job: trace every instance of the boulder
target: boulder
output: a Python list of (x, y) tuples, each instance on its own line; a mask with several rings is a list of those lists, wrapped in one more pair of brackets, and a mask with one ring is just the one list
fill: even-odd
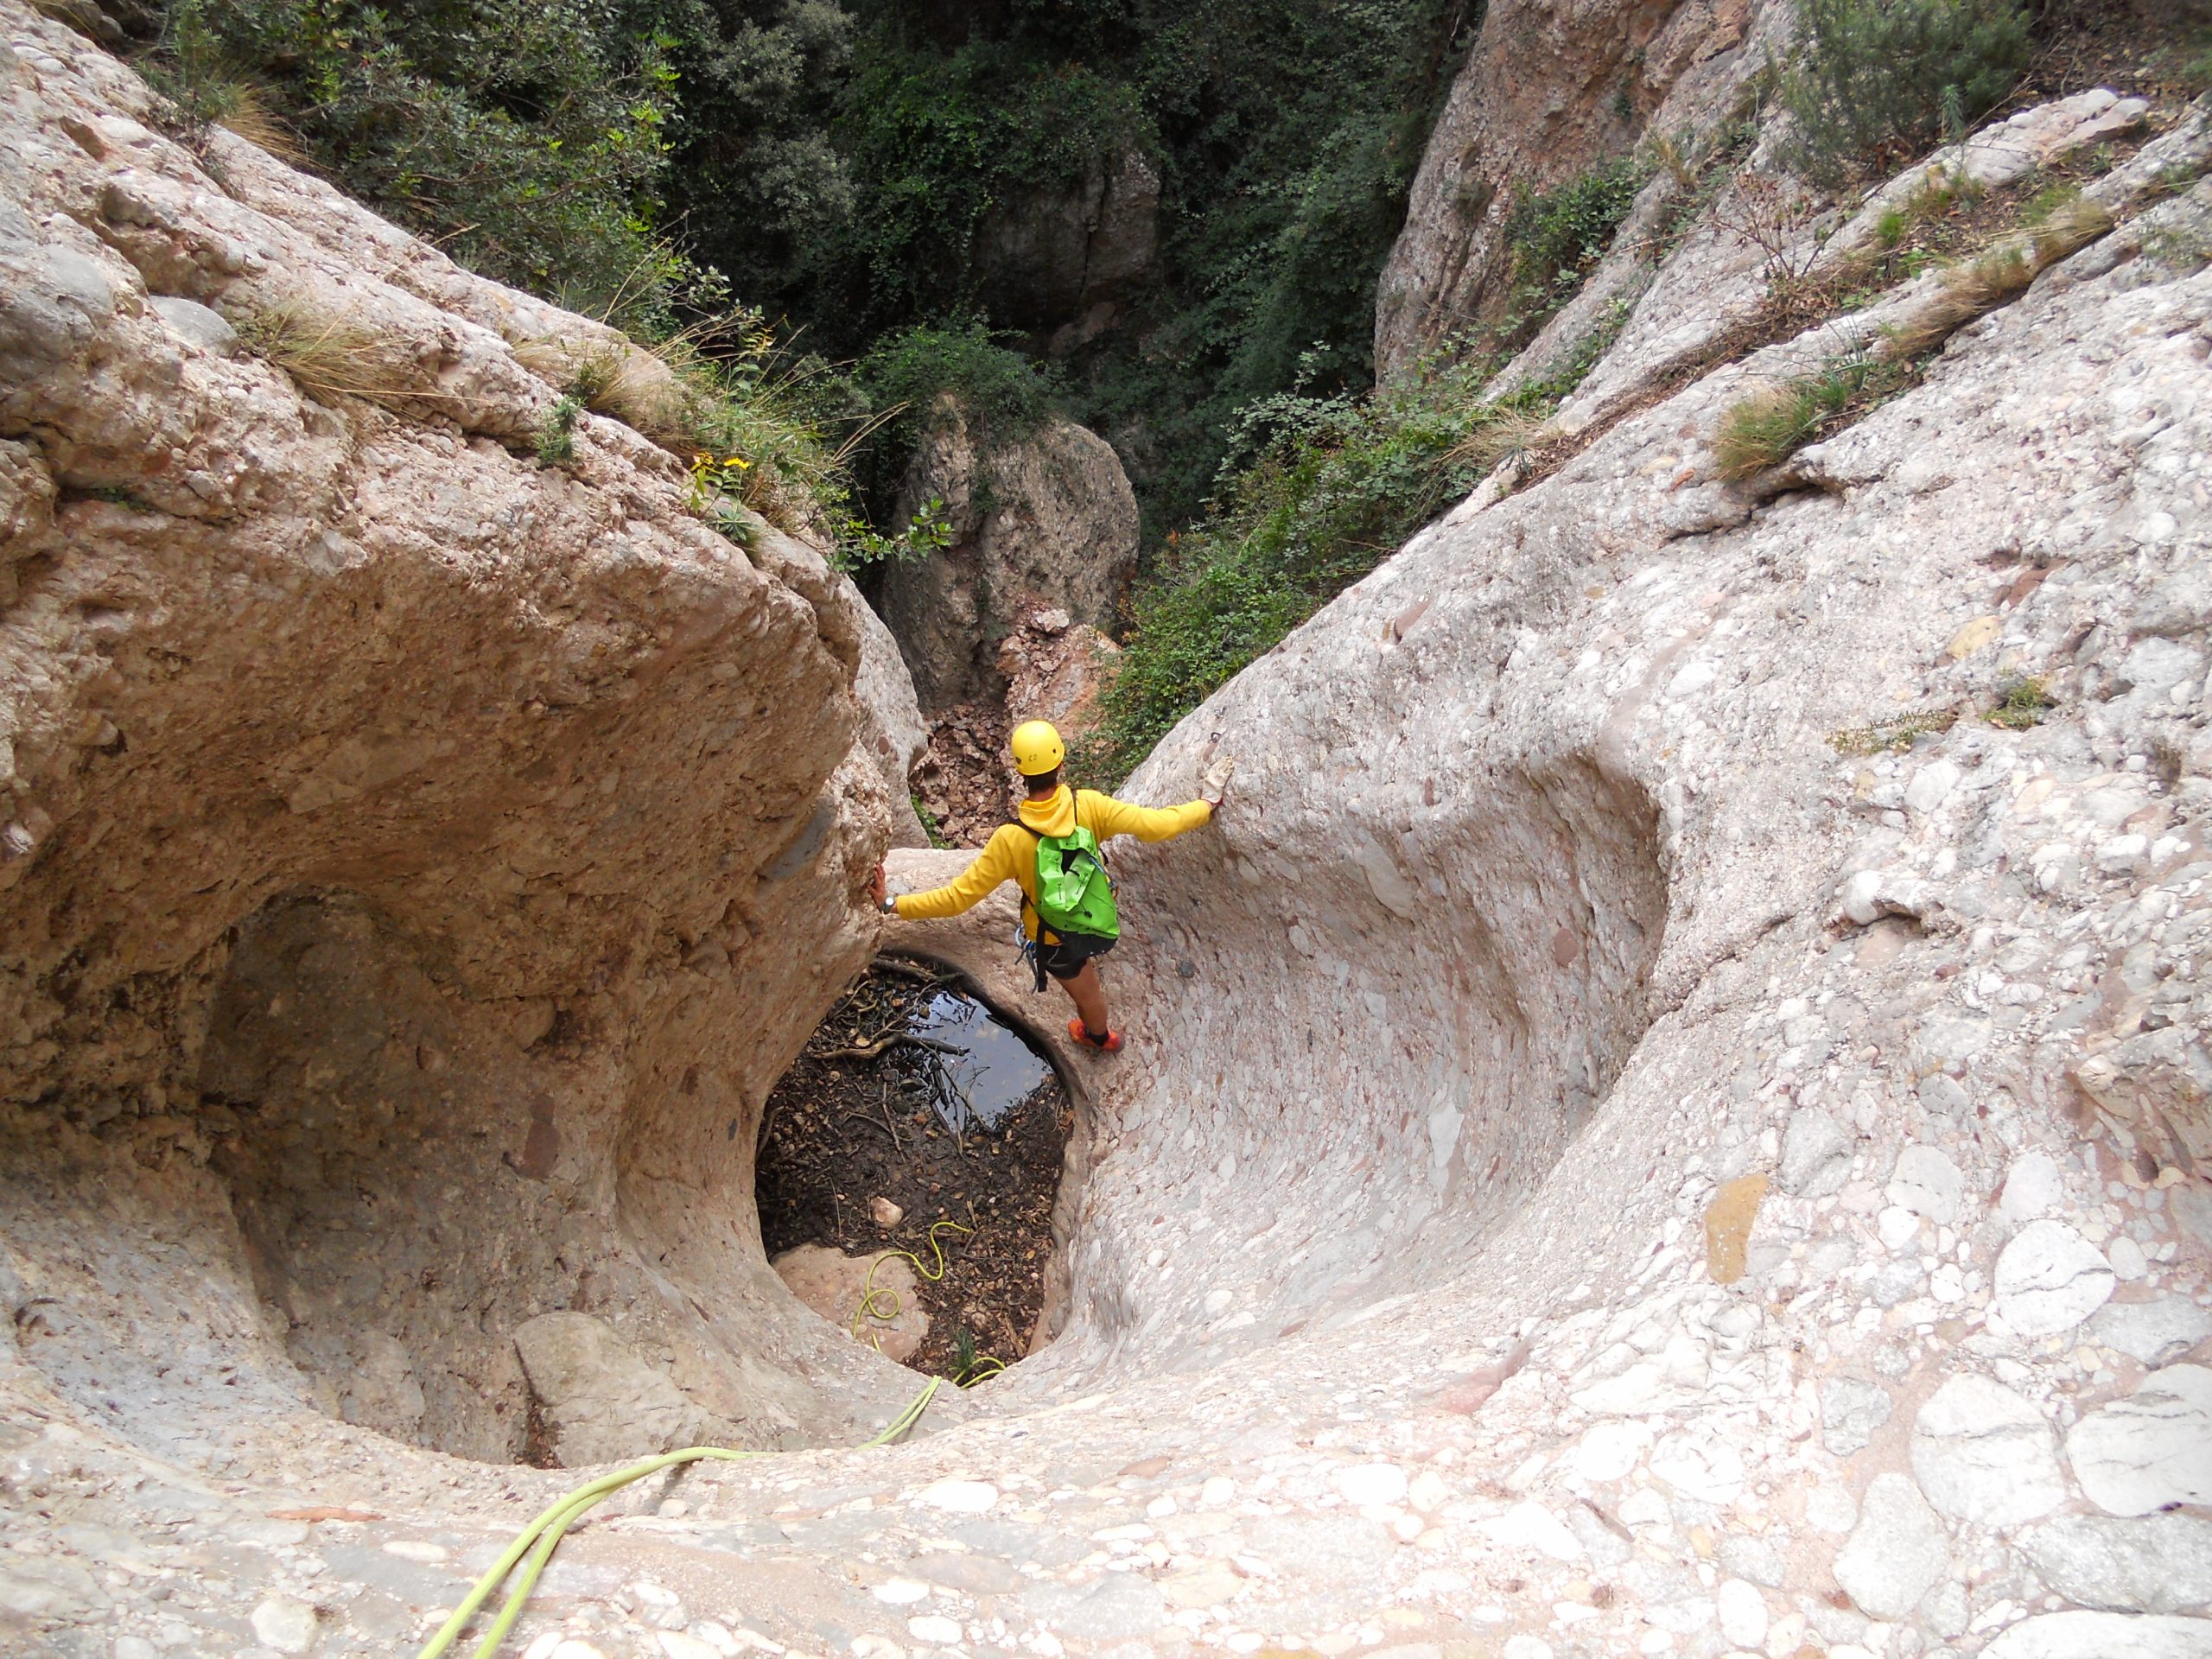
[(923, 712), (935, 714), (967, 699), (1002, 695), (1007, 681), (997, 663), (997, 647), (1024, 616), (1058, 609), (1073, 623), (1100, 628), (1110, 622), (1135, 564), (1139, 524), (1135, 494), (1112, 448), (1091, 431), (1054, 416), (1020, 437), (998, 438), (947, 397), (909, 467), (899, 499), (902, 524), (931, 498), (941, 500), (954, 536), (951, 544), (917, 562), (893, 563), (884, 572), (880, 595), (882, 613), (906, 659)]
[(668, 1376), (645, 1362), (613, 1327), (597, 1317), (574, 1311), (540, 1315), (517, 1327), (513, 1339), (536, 1403), (546, 1450), (563, 1468), (624, 1460), (723, 1438), (730, 1429), (692, 1401)]
[[(900, 1254), (852, 1257), (827, 1246), (803, 1245), (775, 1257), (771, 1265), (794, 1298), (856, 1341), (872, 1346), (893, 1361), (904, 1362), (925, 1341), (931, 1321), (918, 1298), (917, 1276), (912, 1262)], [(866, 1297), (871, 1304), (856, 1332), (855, 1319)]]

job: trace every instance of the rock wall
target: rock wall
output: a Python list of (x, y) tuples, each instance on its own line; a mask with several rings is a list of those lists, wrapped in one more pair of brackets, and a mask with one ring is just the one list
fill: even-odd
[(1072, 188), (1033, 191), (1001, 208), (984, 228), (977, 273), (989, 316), (1014, 327), (1029, 331), (1039, 348), (1058, 356), (1088, 343), (1118, 321), (1122, 307), (1157, 276), (1160, 175), (1149, 158), (1130, 147), (1110, 167), (1097, 164)]
[(511, 1332), (549, 1309), (603, 1312), (741, 1439), (766, 1445), (846, 1428), (855, 1395), (826, 1402), (806, 1376), (850, 1376), (760, 1264), (750, 1196), (751, 1128), (767, 1088), (873, 941), (860, 901), (887, 835), (887, 775), (851, 752), (883, 724), (854, 695), (869, 618), (812, 546), (764, 529), (750, 556), (683, 510), (683, 464), (613, 420), (582, 417), (570, 467), (542, 468), (528, 451), (556, 397), (515, 348), (607, 331), (477, 278), (218, 129), (203, 159), (161, 135), (144, 87), (68, 31), (11, 7), (0, 69), (0, 1076), (10, 1272), (41, 1306), (24, 1351), (54, 1385), (92, 1411), (167, 1363), (107, 1348), (89, 1320), (181, 1317), (233, 1360), (169, 1373), (172, 1404), (240, 1383), (273, 1413), (317, 1405), (352, 1424), (473, 1458), (519, 1457), (530, 1402)]
[(1745, 79), (1767, 60), (1787, 11), (1754, 0), (1577, 0), (1563, 6), (1538, 0), (1494, 0), (1432, 131), (1409, 196), (1406, 219), (1378, 283), (1375, 353), (1378, 377), (1389, 378), (1457, 331), (1500, 320), (1507, 308), (1511, 255), (1503, 233), (1518, 192), (1542, 193), (1599, 163), (1627, 154), (1647, 131), (1678, 139), (1708, 128)]
[(1020, 439), (995, 440), (948, 397), (909, 468), (899, 505), (902, 523), (929, 499), (940, 500), (953, 535), (951, 544), (916, 563), (894, 564), (883, 575), (881, 611), (906, 657), (924, 712), (935, 714), (963, 701), (1002, 695), (1006, 682), (996, 660), (999, 645), (1031, 610), (1058, 609), (1076, 622), (1097, 627), (1110, 623), (1135, 564), (1139, 524), (1135, 493), (1111, 447), (1085, 429), (1054, 417)]

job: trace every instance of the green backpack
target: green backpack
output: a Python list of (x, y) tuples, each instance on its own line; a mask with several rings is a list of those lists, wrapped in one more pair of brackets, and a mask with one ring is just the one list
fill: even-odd
[(1068, 836), (1045, 836), (1016, 819), (1017, 825), (1036, 838), (1036, 912), (1044, 925), (1057, 936), (1084, 935), (1111, 940), (1119, 938), (1119, 922), (1110, 880), (1094, 832), (1080, 824)]

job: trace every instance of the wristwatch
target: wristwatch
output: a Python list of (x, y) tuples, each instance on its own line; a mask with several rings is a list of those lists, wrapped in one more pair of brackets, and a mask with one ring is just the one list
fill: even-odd
[(887, 896), (879, 903), (879, 909), (881, 913), (887, 915), (895, 915), (897, 912), (895, 897)]

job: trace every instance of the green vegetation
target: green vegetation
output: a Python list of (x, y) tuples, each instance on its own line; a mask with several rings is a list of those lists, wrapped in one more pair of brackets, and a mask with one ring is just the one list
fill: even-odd
[(1389, 555), (1410, 534), (1507, 457), (1541, 441), (1542, 420), (1587, 366), (1497, 403), (1481, 402), (1478, 389), (1497, 365), (1494, 359), (1449, 361), (1437, 359), (1414, 375), (1363, 396), (1289, 392), (1255, 402), (1239, 418), (1210, 514), (1186, 531), (1171, 532), (1158, 567), (1140, 596), (1116, 677), (1102, 697), (1100, 725), (1074, 758), (1080, 775), (1105, 785), (1119, 780), (1191, 709)]
[(910, 799), (912, 809), (932, 849), (942, 850), (951, 849), (952, 844), (944, 836), (938, 821), (918, 793), (911, 793)]
[(2010, 730), (2025, 730), (2040, 724), (2045, 712), (2056, 705), (2056, 701), (2049, 693), (2043, 679), (2035, 676), (2008, 680), (1999, 687), (1998, 702), (1986, 716), (1989, 723)]
[(574, 393), (563, 395), (535, 435), (535, 454), (542, 467), (566, 466), (573, 461), (575, 454), (574, 435), (576, 423), (586, 404)]
[(1507, 220), (1506, 233), (1511, 251), (1514, 313), (1503, 332), (1513, 339), (1529, 338), (1572, 297), (1609, 248), (1652, 168), (1642, 157), (1625, 157), (1598, 166), (1549, 192), (1519, 196)]
[(2014, 90), (2029, 60), (2029, 17), (2019, 0), (1800, 0), (1792, 47), (1778, 95), (1796, 124), (1788, 158), (1806, 177), (1823, 185), (1836, 186), (1859, 173), (1895, 164), (1944, 137), (1959, 135)]
[(1723, 416), (1713, 444), (1717, 471), (1723, 479), (1740, 480), (1774, 467), (1806, 445), (1853, 423), (1868, 410), (1911, 382), (1910, 367), (1896, 360), (1858, 352), (1830, 360), (1815, 371), (1766, 387), (1731, 406)]
[(1920, 738), (1948, 731), (1957, 720), (1955, 710), (1938, 710), (1914, 713), (1862, 727), (1841, 729), (1830, 734), (1828, 741), (1843, 756), (1865, 757), (1884, 753), (1899, 753), (1910, 749)]

